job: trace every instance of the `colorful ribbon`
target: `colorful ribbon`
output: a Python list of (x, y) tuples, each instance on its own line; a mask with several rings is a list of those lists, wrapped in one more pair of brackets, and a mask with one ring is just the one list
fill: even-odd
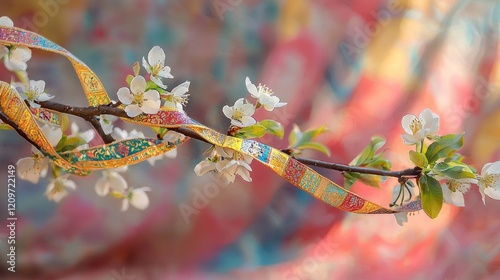
[[(183, 112), (162, 108), (160, 112), (154, 115), (142, 114), (132, 119), (122, 118), (126, 121), (146, 126), (172, 128), (184, 127), (190, 129), (211, 144), (231, 149), (250, 156), (270, 168), (280, 176), (302, 190), (310, 194), (316, 198), (342, 210), (349, 212), (370, 214), (418, 211), (421, 207), (420, 201), (415, 201), (395, 210), (385, 208), (363, 198), (341, 187), (295, 159), (276, 149), (253, 140), (247, 140), (224, 135), (191, 119)], [(52, 159), (54, 163), (69, 172), (78, 175), (86, 175), (95, 170), (111, 168), (134, 164), (164, 153), (188, 140), (187, 138), (182, 142), (165, 144), (162, 140), (149, 138), (124, 140), (84, 150), (59, 153), (51, 146), (41, 130), (36, 119), (58, 124), (59, 120), (56, 114), (47, 110), (30, 110), (17, 93), (8, 83), (0, 82), (0, 110), (20, 127), (22, 131), (42, 149), (44, 153)], [(64, 56), (70, 60), (79, 78), (89, 105), (96, 106), (110, 103), (110, 99), (101, 82), (95, 74), (81, 61), (63, 48), (36, 33), (17, 28), (0, 27), (0, 44), (23, 46), (59, 54)]]

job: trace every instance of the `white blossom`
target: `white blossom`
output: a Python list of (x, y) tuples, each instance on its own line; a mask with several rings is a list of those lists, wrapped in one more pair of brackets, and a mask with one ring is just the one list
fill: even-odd
[(122, 205), (121, 210), (124, 211), (128, 210), (130, 204), (136, 208), (142, 210), (146, 209), (149, 205), (149, 199), (146, 193), (146, 191), (150, 191), (152, 189), (148, 187), (141, 187), (139, 188), (133, 189), (129, 189), (125, 196), (125, 197), (122, 201)]
[(23, 99), (28, 101), (31, 107), (36, 108), (40, 108), (39, 104), (35, 103), (35, 101), (41, 102), (49, 100), (55, 97), (46, 93), (45, 92), (45, 82), (42, 80), (36, 81), (30, 80), (28, 84), (23, 84), (17, 83), (13, 84), (13, 85)]
[(118, 192), (123, 192), (129, 187), (126, 181), (117, 171), (109, 170), (104, 170), (101, 177), (97, 181), (95, 187), (96, 193), (100, 196), (106, 196), (110, 190)]
[(99, 122), (105, 134), (108, 135), (112, 133), (113, 129), (113, 124), (118, 118), (118, 117), (111, 115), (101, 115), (99, 118)]
[[(49, 159), (43, 155), (40, 151), (33, 146), (32, 149), (32, 155), (29, 157), (19, 159), (16, 164), (19, 178), (25, 180), (29, 181), (35, 184), (38, 183), (40, 178), (46, 176), (49, 164)], [(62, 137), (62, 130), (58, 127), (53, 127), (49, 125), (44, 125), (41, 129), (51, 146), (56, 146)]]
[(223, 112), (225, 116), (231, 120), (231, 124), (240, 127), (244, 127), (252, 125), (256, 123), (256, 120), (251, 116), (255, 113), (255, 109), (254, 104), (244, 103), (244, 98), (240, 98), (235, 102), (234, 106), (230, 106), (226, 105), (223, 107)]
[(463, 207), (465, 206), (464, 198), (463, 194), (467, 192), (470, 188), (471, 183), (477, 184), (479, 182), (475, 179), (468, 178), (456, 179), (447, 178), (440, 180), (443, 193), (443, 198), (445, 203), (452, 204), (456, 206)]
[[(0, 45), (0, 58), (4, 57), (3, 58), (5, 67), (10, 71), (27, 71), (27, 64), (26, 62), (30, 59), (32, 54), (30, 49), (24, 46), (8, 46)], [(2, 16), (0, 19), (0, 26), (13, 27), (14, 25), (12, 20), (6, 16)]]
[(182, 111), (184, 106), (187, 102), (189, 94), (186, 93), (189, 91), (190, 82), (188, 81), (187, 81), (175, 87), (171, 92), (167, 94), (167, 99), (165, 102), (164, 106), (167, 107), (174, 108), (177, 110)]
[(485, 195), (487, 195), (493, 199), (500, 200), (500, 161), (485, 164), (481, 171), (481, 173), (478, 177), (478, 182), (479, 190), (482, 196), (483, 203), (485, 203)]
[(227, 148), (216, 147), (212, 152), (211, 156), (202, 161), (195, 166), (194, 170), (197, 175), (201, 176), (209, 172), (213, 172), (217, 176), (226, 184), (234, 182), (237, 175), (238, 175), (247, 182), (251, 182), (250, 171), (253, 171), (249, 164), (253, 161), (251, 157)]
[(146, 70), (149, 75), (150, 73), (150, 79), (156, 84), (160, 87), (165, 89), (167, 86), (163, 84), (162, 78), (173, 78), (170, 72), (171, 70), (170, 66), (165, 66), (165, 60), (166, 58), (164, 50), (158, 46), (155, 46), (149, 51), (148, 56), (148, 61), (143, 56), (142, 62), (143, 66)]
[(133, 78), (130, 85), (130, 89), (125, 87), (120, 88), (117, 93), (119, 99), (123, 104), (128, 105), (125, 107), (125, 111), (129, 117), (136, 117), (142, 113), (151, 114), (156, 114), (160, 109), (160, 105), (161, 105), (159, 92), (155, 90), (150, 90), (146, 91), (146, 81), (143, 76), (138, 76)]
[(32, 150), (32, 156), (24, 158), (19, 159), (16, 164), (17, 168), (18, 178), (29, 181), (34, 184), (38, 183), (40, 178), (46, 176), (49, 164), (49, 159), (41, 154), (40, 150), (39, 152), (33, 145)]
[(67, 179), (69, 175), (70, 174), (66, 174), (51, 180), (47, 187), (46, 194), (49, 200), (54, 200), (52, 201), (58, 202), (68, 194), (68, 189), (70, 190), (74, 190), (76, 189), (76, 185), (74, 181), (70, 180)]
[(418, 117), (412, 114), (405, 115), (402, 119), (402, 126), (406, 134), (401, 135), (405, 144), (409, 145), (413, 145), (422, 142), (426, 137), (431, 136), (436, 136), (439, 129), (439, 116), (434, 113), (429, 109), (424, 109)]
[(282, 103), (278, 97), (273, 95), (272, 90), (265, 86), (260, 84), (256, 87), (247, 76), (245, 81), (247, 89), (251, 95), (255, 98), (257, 98), (259, 103), (268, 111), (272, 111), (276, 108), (285, 106), (288, 103)]

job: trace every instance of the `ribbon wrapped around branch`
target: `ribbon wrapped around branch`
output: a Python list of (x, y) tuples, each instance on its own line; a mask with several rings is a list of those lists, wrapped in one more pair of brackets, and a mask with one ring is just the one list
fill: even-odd
[[(174, 128), (184, 127), (194, 132), (211, 144), (222, 147), (231, 149), (250, 156), (271, 169), (280, 176), (302, 190), (322, 201), (347, 212), (370, 214), (409, 212), (421, 210), (421, 201), (415, 201), (395, 210), (386, 208), (367, 200), (356, 194), (347, 190), (286, 154), (277, 149), (253, 140), (248, 140), (225, 135), (203, 125), (192, 119), (182, 111), (176, 111), (170, 108), (162, 108), (157, 114), (142, 114), (134, 118), (121, 118), (125, 121), (145, 126), (155, 127)], [(188, 138), (176, 143), (166, 143), (159, 139), (148, 138), (123, 140), (78, 151), (76, 150), (59, 153), (51, 146), (39, 127), (37, 120), (58, 124), (60, 120), (55, 113), (45, 109), (35, 109), (29, 108), (10, 84), (0, 81), (0, 110), (22, 130), (28, 138), (38, 145), (46, 155), (67, 172), (79, 175), (86, 175), (96, 170), (119, 167), (138, 163), (150, 158), (164, 153), (186, 142)], [(0, 44), (6, 45), (23, 46), (59, 54), (64, 56), (70, 60), (78, 76), (89, 105), (94, 106), (109, 104), (111, 100), (98, 77), (81, 61), (63, 48), (36, 33), (18, 28), (0, 26)]]

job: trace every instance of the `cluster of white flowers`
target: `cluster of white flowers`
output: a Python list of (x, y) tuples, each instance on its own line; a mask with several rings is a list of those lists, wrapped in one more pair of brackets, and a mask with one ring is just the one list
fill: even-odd
[(255, 86), (247, 76), (245, 81), (247, 89), (251, 96), (257, 99), (257, 103), (255, 104), (249, 103), (243, 98), (238, 99), (232, 107), (227, 105), (223, 107), (223, 112), (225, 116), (231, 120), (231, 125), (239, 127), (247, 127), (255, 124), (256, 120), (252, 117), (257, 108), (263, 107), (268, 111), (272, 111), (276, 108), (285, 106), (288, 103), (282, 103), (278, 97), (273, 95), (273, 91), (264, 85)]
[(197, 175), (201, 176), (209, 172), (213, 173), (221, 179), (223, 183), (228, 184), (234, 182), (237, 175), (238, 175), (248, 182), (252, 181), (250, 175), (252, 158), (231, 149), (217, 147), (216, 146), (212, 152), (211, 156), (202, 161), (195, 166), (194, 170)]
[(117, 198), (122, 199), (121, 211), (126, 211), (129, 207), (131, 205), (138, 209), (143, 210), (149, 206), (149, 199), (146, 192), (152, 190), (148, 187), (130, 188), (127, 182), (120, 173), (127, 171), (127, 165), (119, 168), (102, 171), (102, 176), (97, 181), (95, 187), (96, 193), (100, 196), (105, 196), (110, 193)]
[[(31, 58), (32, 53), (30, 49), (26, 47), (22, 46), (8, 46), (0, 45), (0, 58), (3, 58), (4, 64), (7, 69), (14, 72), (19, 71), (27, 71), (27, 63)], [(13, 27), (15, 26), (12, 20), (6, 16), (2, 16), (0, 19), (0, 26)]]
[(138, 69), (136, 75), (130, 82), (130, 88), (124, 87), (120, 88), (117, 93), (118, 98), (122, 104), (126, 105), (125, 110), (128, 116), (135, 117), (141, 114), (157, 114), (161, 108), (161, 99), (165, 99), (164, 107), (167, 107), (182, 111), (184, 106), (187, 102), (189, 94), (188, 94), (190, 82), (187, 81), (177, 86), (170, 92), (166, 91), (167, 85), (164, 84), (162, 78), (173, 78), (170, 72), (171, 68), (165, 65), (166, 56), (164, 50), (158, 46), (154, 46), (149, 52), (147, 61), (143, 56), (142, 62), (143, 66), (149, 75), (150, 80), (154, 83), (154, 87), (150, 86), (144, 77), (138, 74)]
[[(500, 200), (500, 161), (485, 164), (480, 174), (476, 174), (476, 178), (463, 178), (457, 179), (451, 178), (430, 172), (435, 179), (439, 181), (442, 189), (444, 203), (450, 204), (461, 207), (465, 207), (464, 194), (470, 190), (472, 184), (478, 185), (478, 189), (482, 197), (483, 203), (485, 203), (485, 195), (493, 199)], [(433, 139), (438, 139), (439, 121), (439, 116), (434, 113), (429, 109), (424, 109), (418, 117), (411, 114), (404, 116), (402, 120), (402, 127), (406, 133), (401, 136), (405, 144), (412, 145), (422, 146), (426, 138)], [(406, 184), (402, 189), (401, 185), (394, 186), (391, 206), (400, 206), (414, 198), (413, 184)], [(403, 212), (396, 214), (396, 219), (400, 225), (407, 220), (407, 213)]]
[[(29, 157), (19, 159), (17, 163), (18, 173), (19, 178), (37, 184), (41, 178), (45, 177), (50, 166), (50, 160), (37, 149), (33, 145), (32, 150), (32, 155)], [(49, 200), (57, 202), (61, 201), (68, 193), (68, 190), (72, 190), (76, 189), (76, 184), (68, 178), (70, 174), (64, 174), (51, 179), (47, 187), (46, 194)], [(46, 124), (41, 128), (42, 132), (51, 146), (56, 147), (61, 140), (62, 139), (63, 133), (60, 127)], [(76, 150), (80, 150), (88, 148), (88, 143), (95, 137), (95, 132), (91, 129), (81, 133), (79, 132), (79, 128), (75, 123), (71, 123), (71, 134), (67, 137), (77, 137), (82, 139), (85, 143), (75, 148)]]

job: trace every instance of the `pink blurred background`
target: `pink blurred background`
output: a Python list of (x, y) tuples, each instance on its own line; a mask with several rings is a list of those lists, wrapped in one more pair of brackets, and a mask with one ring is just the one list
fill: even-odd
[[(186, 80), (191, 80), (190, 101), (186, 111), (191, 117), (220, 131), (225, 131), (229, 123), (220, 108), (246, 95), (245, 77), (268, 85), (288, 106), (272, 115), (259, 112), (258, 118), (273, 117), (290, 129), (295, 122), (305, 129), (325, 125), (331, 130), (319, 139), (332, 149), (331, 159), (313, 152), (306, 156), (347, 164), (367, 143), (372, 135), (382, 135), (388, 140), (386, 154), (398, 169), (412, 166), (400, 137), (402, 116), (429, 108), (441, 116), (441, 134), (465, 132), (467, 162), (479, 169), (486, 163), (500, 160), (500, 49), (499, 45), (500, 5), (499, 1), (352, 1), (298, 0), (278, 1), (228, 0), (158, 1), (39, 0), (35, 1), (1, 1), (0, 13), (13, 19), (16, 26), (36, 31), (71, 51), (95, 71), (112, 97), (123, 86), (134, 62), (140, 60), (155, 44), (164, 48), (175, 79), (169, 82), (169, 89)], [(57, 205), (43, 196), (47, 179), (36, 185), (18, 180), (17, 273), (7, 272), (2, 252), (1, 279), (434, 279), (498, 279), (500, 275), (500, 202), (488, 199), (484, 206), (476, 187), (466, 194), (466, 208), (445, 206), (437, 219), (431, 220), (422, 212), (409, 217), (409, 223), (400, 228), (392, 215), (367, 215), (347, 214), (309, 196), (257, 163), (253, 164), (253, 183), (240, 180), (229, 186), (220, 186), (209, 176), (197, 177), (192, 170), (209, 146), (191, 141), (179, 148), (178, 159), (160, 161), (153, 167), (146, 163), (131, 167), (126, 175), (130, 186), (152, 186), (151, 205), (147, 210), (120, 212), (119, 200), (97, 197), (93, 188), (99, 174), (74, 179), (80, 187)], [(57, 101), (74, 105), (84, 105), (85, 99), (69, 62), (62, 57), (35, 51), (29, 65), (30, 78), (47, 81), (47, 92), (56, 96)], [(0, 160), (4, 168), (29, 154), (30, 146), (14, 133), (1, 131)], [(381, 190), (358, 184), (352, 190), (383, 205), (389, 205), (391, 189), (397, 182), (389, 179)], [(286, 141), (267, 137), (262, 141), (277, 147), (286, 147)], [(342, 178), (337, 172), (320, 171), (342, 185)], [(183, 215), (180, 209), (185, 206), (196, 208), (192, 215)], [(199, 201), (199, 195), (213, 191), (206, 204)], [(10, 74), (0, 67), (0, 79), (10, 81)], [(6, 227), (1, 227), (0, 234), (7, 236)]]

